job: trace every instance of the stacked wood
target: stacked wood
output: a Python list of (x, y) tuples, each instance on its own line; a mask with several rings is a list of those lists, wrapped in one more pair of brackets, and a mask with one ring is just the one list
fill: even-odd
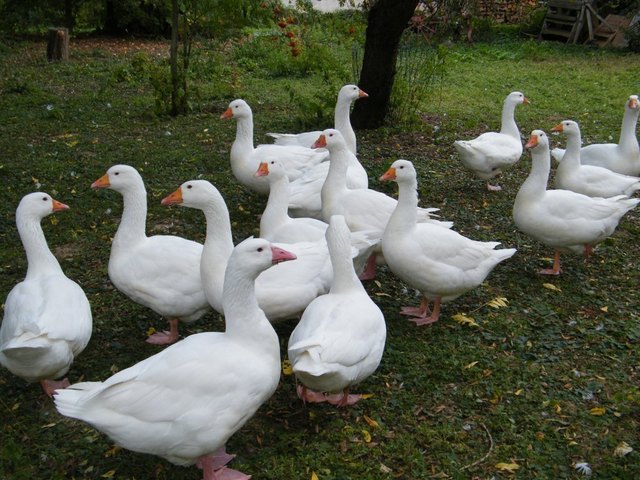
[(55, 27), (53, 28), (49, 28), (48, 32), (47, 53), (47, 57), (49, 61), (65, 61), (69, 59), (69, 32), (67, 28), (61, 27)]
[(488, 18), (498, 23), (515, 24), (521, 23), (526, 20), (532, 10), (538, 6), (540, 2), (537, 0), (522, 0), (518, 1), (508, 0), (479, 0), (478, 13), (480, 18)]

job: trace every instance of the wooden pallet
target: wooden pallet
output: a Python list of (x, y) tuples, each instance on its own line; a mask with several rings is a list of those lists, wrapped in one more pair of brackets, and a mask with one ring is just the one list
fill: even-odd
[(591, 13), (593, 0), (548, 0), (547, 5), (548, 9), (544, 19), (540, 34), (540, 38), (556, 38), (564, 39), (568, 43), (578, 43), (581, 39), (585, 23), (592, 25)]

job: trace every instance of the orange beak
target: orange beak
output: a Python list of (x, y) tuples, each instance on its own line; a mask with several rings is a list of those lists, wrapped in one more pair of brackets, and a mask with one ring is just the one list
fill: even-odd
[(629, 107), (633, 109), (637, 108), (638, 106), (638, 99), (634, 98), (633, 98), (629, 100)]
[(269, 174), (268, 164), (265, 162), (261, 162), (256, 172), (255, 176), (259, 177), (266, 176)]
[(367, 93), (360, 89), (359, 92), (359, 98), (367, 98), (369, 95)]
[(314, 143), (311, 147), (312, 148), (322, 148), (326, 147), (327, 143), (326, 144), (326, 139), (325, 135), (321, 134), (320, 136)]
[(530, 104), (530, 102), (528, 98), (526, 97), (524, 97), (523, 104), (528, 105)]
[(231, 108), (232, 107), (229, 107), (221, 114), (220, 119), (228, 119), (233, 117), (233, 112)]
[(105, 174), (97, 180), (95, 181), (91, 184), (91, 188), (97, 189), (98, 188), (108, 188), (110, 187), (110, 183), (108, 174)]
[(538, 144), (538, 136), (536, 135), (532, 135), (529, 140), (525, 146), (525, 148), (533, 148), (537, 146)]
[(167, 196), (161, 200), (161, 204), (167, 206), (167, 205), (182, 204), (183, 200), (182, 195), (182, 188), (180, 187), (172, 193)]
[(563, 132), (563, 127), (562, 123), (561, 123), (551, 128), (552, 133), (553, 132)]
[(394, 167), (390, 167), (380, 178), (379, 180), (382, 181), (391, 181), (396, 179), (396, 170)]
[(70, 208), (69, 206), (54, 199), (52, 199), (52, 211), (55, 212), (66, 210)]

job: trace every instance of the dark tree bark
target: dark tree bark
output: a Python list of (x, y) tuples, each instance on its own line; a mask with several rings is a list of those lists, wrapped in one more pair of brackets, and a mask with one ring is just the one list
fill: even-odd
[(378, 0), (369, 11), (362, 70), (360, 76), (359, 87), (369, 94), (368, 98), (355, 102), (355, 106), (351, 116), (351, 121), (354, 127), (369, 129), (381, 126), (388, 112), (390, 99), (395, 73), (398, 48), (401, 37), (415, 11), (419, 0)]
[(179, 18), (179, 7), (178, 0), (172, 0), (172, 27), (171, 34), (170, 57), (171, 81), (172, 85), (171, 102), (171, 115), (175, 116), (180, 113), (179, 98), (179, 88), (178, 55), (178, 40)]
[(69, 59), (69, 29), (62, 27), (56, 27), (48, 29), (47, 57), (49, 61), (65, 61)]

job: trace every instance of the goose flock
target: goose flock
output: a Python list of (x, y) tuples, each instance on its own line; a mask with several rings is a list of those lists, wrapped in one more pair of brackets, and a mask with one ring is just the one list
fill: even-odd
[[(39, 382), (62, 415), (86, 422), (129, 450), (160, 456), (177, 465), (198, 465), (206, 479), (239, 480), (251, 477), (227, 466), (234, 456), (226, 452), (226, 443), (279, 387), (282, 351), (272, 323), (288, 319), (299, 320), (288, 341), (287, 355), (297, 382), (297, 393), (302, 402), (350, 406), (364, 398), (350, 390), (375, 373), (385, 352), (386, 331), (385, 315), (367, 293), (361, 281), (375, 278), (376, 265), (385, 265), (402, 282), (421, 293), (421, 305), (405, 307), (399, 312), (420, 326), (438, 322), (443, 305), (479, 286), (499, 264), (515, 255), (516, 248), (498, 248), (499, 242), (473, 240), (457, 232), (452, 222), (436, 215), (437, 208), (419, 207), (418, 174), (411, 160), (396, 159), (379, 179), (397, 183), (398, 200), (368, 187), (368, 173), (357, 158), (357, 139), (349, 120), (351, 103), (368, 95), (355, 85), (346, 85), (338, 92), (334, 128), (299, 134), (269, 134), (277, 143), (254, 146), (252, 110), (244, 99), (233, 100), (220, 118), (236, 119), (236, 137), (230, 152), (231, 170), (239, 183), (268, 197), (260, 222), (260, 238), (248, 238), (234, 247), (228, 208), (217, 187), (205, 180), (188, 180), (160, 203), (202, 210), (207, 228), (204, 244), (178, 236), (146, 234), (147, 196), (141, 173), (129, 165), (114, 165), (90, 187), (115, 190), (123, 197), (122, 217), (111, 246), (108, 275), (113, 285), (130, 299), (169, 320), (169, 330), (150, 335), (147, 341), (167, 348), (103, 381), (88, 381), (72, 384), (65, 377), (74, 359), (87, 347), (92, 331), (91, 305), (80, 286), (66, 276), (47, 244), (40, 222), (46, 216), (70, 208), (42, 191), (24, 195), (16, 210), (16, 222), (28, 263), (25, 279), (9, 291), (0, 332), (0, 364), (28, 382)], [(619, 143), (582, 146), (578, 123), (567, 119), (550, 130), (567, 135), (567, 149), (551, 149), (545, 131), (533, 130), (525, 146), (531, 153), (531, 171), (518, 190), (513, 206), (513, 222), (520, 231), (554, 250), (554, 266), (538, 273), (560, 275), (560, 253), (567, 252), (590, 256), (595, 246), (613, 234), (622, 217), (640, 203), (640, 151), (635, 133), (640, 106), (636, 94), (627, 99)], [(522, 92), (511, 92), (504, 101), (501, 130), (454, 142), (462, 165), (487, 183), (488, 190), (501, 190), (489, 181), (520, 159), (524, 146), (514, 117), (517, 105), (530, 103)], [(180, 340), (179, 323), (197, 321), (212, 309), (225, 316), (225, 331), (193, 334)], [(552, 155), (558, 162), (555, 189), (548, 189)]]

